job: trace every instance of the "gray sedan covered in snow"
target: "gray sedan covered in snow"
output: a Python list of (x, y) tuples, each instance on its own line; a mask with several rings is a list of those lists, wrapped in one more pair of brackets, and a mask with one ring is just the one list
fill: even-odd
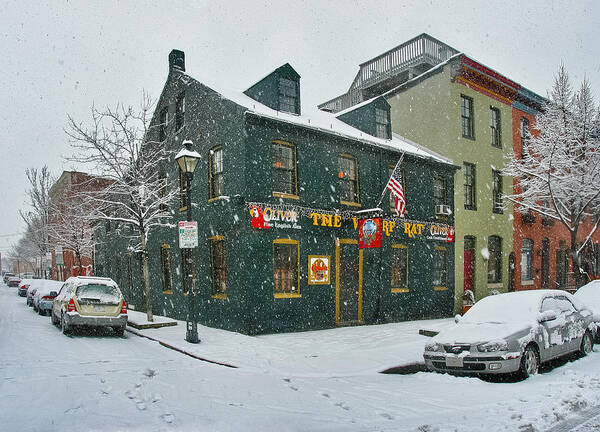
[(457, 317), (456, 324), (440, 332), (425, 346), (424, 359), (428, 368), (435, 371), (455, 373), (490, 374), (511, 373), (517, 372), (524, 378), (536, 373), (540, 364), (561, 356), (575, 352), (585, 355), (593, 349), (593, 326), (592, 314), (586, 307), (569, 293), (558, 290), (532, 290), (509, 293), (486, 297), (478, 302), (462, 317)]

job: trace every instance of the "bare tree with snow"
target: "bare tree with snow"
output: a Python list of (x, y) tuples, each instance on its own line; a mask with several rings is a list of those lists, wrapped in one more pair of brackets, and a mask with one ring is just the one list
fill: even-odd
[(30, 186), (27, 191), (28, 203), (32, 210), (28, 211), (20, 210), (20, 214), (27, 227), (26, 235), (37, 251), (37, 257), (44, 258), (48, 248), (48, 222), (50, 203), (50, 189), (53, 182), (52, 176), (48, 167), (44, 165), (41, 169), (33, 168), (26, 169), (26, 173)]
[[(579, 257), (581, 252), (598, 228), (600, 219), (600, 114), (597, 109), (591, 91), (589, 82), (585, 79), (577, 91), (573, 91), (567, 71), (562, 65), (555, 77), (554, 84), (549, 96), (550, 100), (536, 119), (535, 133), (524, 137), (522, 157), (512, 154), (503, 172), (514, 177), (520, 187), (507, 198), (517, 204), (516, 209), (522, 213), (531, 210), (562, 223), (570, 233), (571, 253), (575, 282), (579, 285), (583, 283)], [(584, 233), (584, 239), (579, 245), (577, 242), (579, 231), (587, 220), (591, 228)]]
[(168, 208), (178, 193), (178, 188), (170, 187), (167, 173), (160, 168), (166, 163), (173, 163), (171, 153), (162, 143), (150, 140), (149, 127), (154, 103), (145, 94), (139, 110), (119, 104), (112, 108), (100, 110), (93, 107), (91, 111), (91, 122), (87, 127), (69, 116), (67, 133), (71, 139), (75, 154), (68, 160), (87, 165), (93, 173), (109, 180), (111, 184), (107, 188), (89, 194), (94, 206), (92, 219), (119, 222), (133, 227), (136, 234), (136, 243), (134, 247), (141, 253), (147, 316), (148, 321), (153, 321), (147, 241), (149, 235), (154, 228), (161, 226), (172, 226), (169, 222), (171, 215)]

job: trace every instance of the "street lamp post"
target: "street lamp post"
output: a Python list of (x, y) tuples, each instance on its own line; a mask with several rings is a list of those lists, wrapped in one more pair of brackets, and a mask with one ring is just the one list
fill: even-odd
[[(183, 247), (180, 242), (181, 253), (184, 254), (183, 265), (184, 263), (183, 273), (185, 288), (187, 292), (188, 302), (188, 313), (186, 321), (186, 341), (192, 343), (196, 343), (200, 342), (198, 335), (195, 306), (195, 292), (193, 272), (193, 257), (192, 248), (188, 244)], [(186, 193), (187, 221), (192, 222), (191, 188), (194, 170), (201, 155), (192, 150), (192, 141), (188, 140), (183, 140), (184, 147), (175, 157), (181, 171), (184, 174), (186, 183)]]

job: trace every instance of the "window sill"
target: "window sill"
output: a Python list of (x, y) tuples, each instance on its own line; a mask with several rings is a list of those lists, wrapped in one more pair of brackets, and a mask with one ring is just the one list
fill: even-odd
[(408, 293), (409, 291), (409, 289), (407, 288), (392, 288), (391, 291), (391, 293)]
[(211, 298), (222, 300), (227, 300), (227, 294), (213, 294), (215, 295), (211, 295)]
[(167, 290), (162, 292), (164, 296), (165, 295), (172, 295), (173, 293), (173, 291), (171, 290)]
[(275, 299), (282, 298), (300, 298), (303, 296), (299, 293), (274, 293), (273, 295)]
[(534, 280), (523, 280), (525, 281), (521, 281), (521, 285), (524, 286), (530, 286), (534, 285)]
[(361, 204), (356, 202), (350, 202), (341, 200), (340, 203), (341, 204), (343, 205), (357, 207), (361, 207)]
[(490, 289), (498, 289), (498, 288), (502, 289), (503, 287), (503, 283), (501, 282), (488, 282), (487, 286), (489, 290)]
[(208, 201), (209, 203), (221, 200), (227, 200), (230, 198), (227, 196), (217, 196), (219, 197), (210, 198)]
[(467, 139), (472, 141), (476, 141), (476, 138), (473, 136), (468, 136), (462, 135), (462, 138)]
[(278, 192), (273, 192), (272, 195), (274, 197), (292, 199), (298, 200), (300, 199), (298, 195), (284, 193)]
[(447, 291), (449, 288), (445, 286), (435, 286), (434, 289), (434, 291)]
[(469, 206), (465, 205), (464, 208), (465, 210), (476, 211), (477, 211), (477, 207), (473, 206)]

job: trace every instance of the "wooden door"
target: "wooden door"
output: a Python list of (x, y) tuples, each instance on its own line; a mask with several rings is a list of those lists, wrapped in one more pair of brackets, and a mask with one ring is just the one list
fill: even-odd
[(362, 257), (363, 251), (358, 249), (358, 241), (351, 239), (339, 239), (336, 248), (336, 320), (337, 324), (350, 324), (362, 321)]
[(474, 251), (465, 249), (464, 252), (464, 290), (471, 290), (474, 294)]

